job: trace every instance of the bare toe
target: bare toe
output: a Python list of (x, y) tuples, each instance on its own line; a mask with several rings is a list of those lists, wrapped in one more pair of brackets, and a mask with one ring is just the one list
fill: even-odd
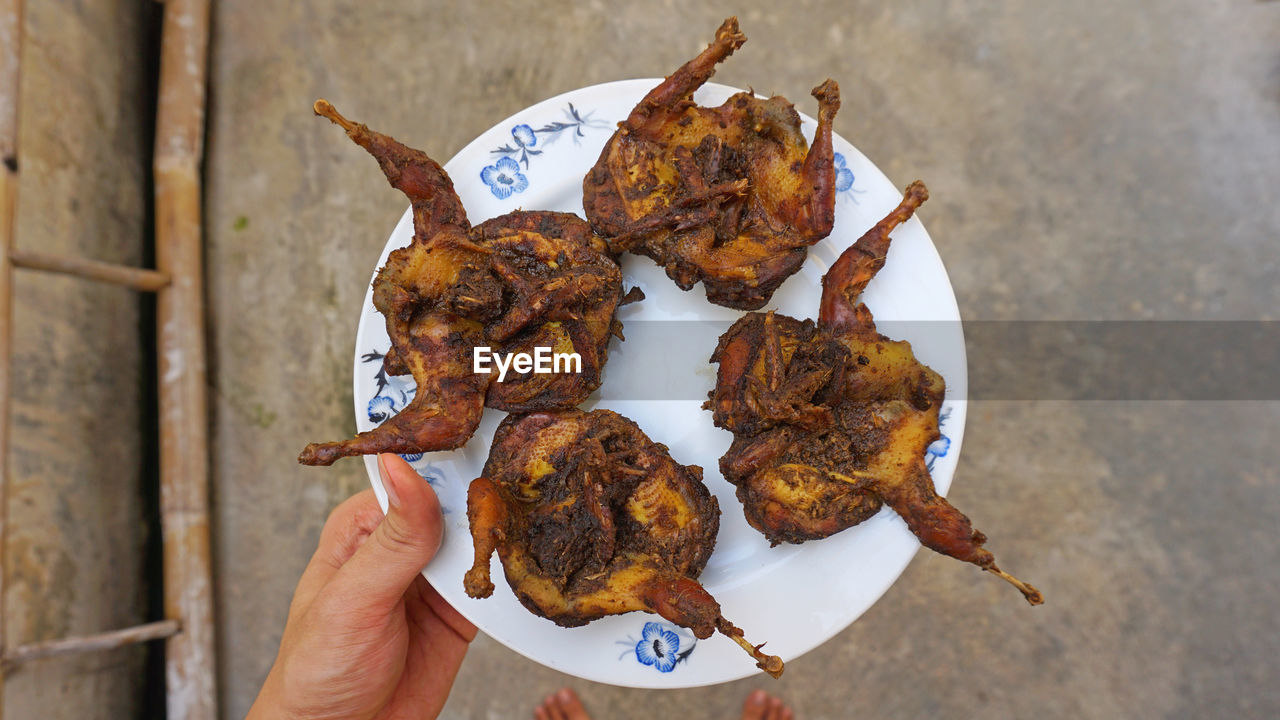
[(741, 720), (764, 720), (767, 707), (768, 695), (762, 690), (758, 689), (752, 691), (744, 701)]
[(741, 719), (746, 720), (794, 720), (794, 713), (781, 699), (770, 695), (763, 690), (758, 689), (751, 692), (744, 701)]
[(565, 720), (591, 720), (585, 709), (580, 699), (571, 688), (566, 687), (557, 692), (556, 699)]
[(555, 695), (548, 695), (534, 713), (535, 720), (567, 720)]

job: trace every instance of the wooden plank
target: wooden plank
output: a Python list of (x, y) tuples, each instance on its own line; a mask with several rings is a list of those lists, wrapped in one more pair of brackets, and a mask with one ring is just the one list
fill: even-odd
[(8, 253), (13, 267), (23, 268), (76, 276), (87, 279), (120, 285), (142, 291), (155, 292), (168, 285), (170, 281), (169, 276), (154, 270), (130, 267), (70, 256), (64, 256), (14, 248)]
[(164, 9), (155, 153), (154, 159), (157, 269), (172, 279), (157, 295), (159, 361), (161, 521), (163, 534), (165, 615), (182, 622), (182, 631), (166, 640), (167, 715), (172, 720), (213, 720), (216, 716), (215, 654), (208, 518), (208, 430), (202, 252), (200, 163), (202, 158), (209, 10), (209, 0), (168, 0)]
[(71, 637), (19, 646), (6, 654), (3, 661), (7, 667), (49, 657), (113, 649), (143, 642), (171, 637), (182, 628), (176, 620), (165, 620), (89, 636)]
[(0, 0), (0, 160), (10, 172), (16, 173), (17, 163), (19, 90), (20, 68), (23, 33), (23, 0)]
[[(18, 130), (20, 90), (20, 67), (23, 33), (23, 0), (0, 0), (0, 257), (0, 377), (0, 655), (7, 646), (6, 604), (8, 515), (11, 363), (13, 354), (12, 339), (12, 266), (8, 256), (15, 239), (18, 174)], [(4, 713), (4, 677), (0, 672), (0, 719)]]

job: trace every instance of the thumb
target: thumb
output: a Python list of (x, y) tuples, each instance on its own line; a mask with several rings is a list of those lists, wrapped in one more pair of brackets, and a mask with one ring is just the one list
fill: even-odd
[(428, 483), (402, 458), (393, 454), (378, 455), (380, 475), (388, 497), (388, 511), (386, 516), (349, 560), (338, 571), (331, 582), (338, 595), (361, 598), (361, 605), (373, 611), (389, 611), (401, 598), (414, 580), (439, 549), (443, 532), (443, 519), (438, 499)]

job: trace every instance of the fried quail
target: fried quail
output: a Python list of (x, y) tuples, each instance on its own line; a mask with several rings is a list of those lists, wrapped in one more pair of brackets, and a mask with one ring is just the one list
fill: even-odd
[(800, 128), (800, 118), (791, 103), (779, 96), (761, 100), (751, 92), (736, 93), (718, 108), (696, 106), (691, 95), (713, 75), (716, 65), (746, 41), (733, 16), (720, 26), (713, 43), (647, 94), (609, 140), (583, 184), (584, 208), (595, 231), (607, 237), (614, 252), (631, 251), (653, 258), (683, 291), (702, 281), (710, 302), (749, 311), (765, 305), (776, 288), (802, 265), (809, 247), (829, 234), (834, 222), (835, 180), (831, 127), (840, 103), (838, 85), (829, 78), (811, 92), (819, 103), (818, 125), (812, 147), (808, 147)]
[[(383, 362), (389, 375), (412, 374), (417, 387), (416, 396), (402, 411), (378, 427), (345, 441), (309, 444), (298, 459), (308, 465), (327, 465), (344, 456), (385, 452), (409, 453), (452, 449), (465, 444), (476, 428), (485, 406), (512, 412), (574, 407), (600, 384), (610, 335), (621, 332), (615, 316), (622, 294), (620, 270), (602, 241), (580, 217), (560, 212), (513, 212), (472, 227), (445, 170), (425, 154), (341, 116), (327, 101), (319, 100), (314, 111), (344, 128), (350, 138), (376, 158), (388, 180), (411, 200), (414, 230), (412, 243), (392, 252), (374, 280), (373, 304), (385, 317), (391, 348)], [(577, 353), (581, 359), (581, 373), (512, 373), (498, 383), (496, 370), (489, 374), (473, 373), (473, 351), (478, 346), (505, 354), (547, 347), (556, 353)]]
[(818, 324), (771, 313), (748, 313), (721, 337), (711, 361), (719, 363), (717, 382), (707, 404), (716, 425), (734, 432), (735, 439), (719, 464), (725, 478), (735, 485), (749, 523), (775, 544), (824, 538), (866, 520), (886, 504), (897, 512), (926, 547), (976, 565), (1012, 583), (1032, 605), (1043, 603), (1041, 592), (997, 568), (993, 555), (982, 546), (986, 539), (961, 512), (936, 493), (924, 459), (926, 448), (940, 437), (939, 412), (946, 388), (942, 376), (916, 360), (908, 341), (894, 341), (878, 333), (870, 310), (858, 298), (885, 261), (893, 228), (908, 219), (929, 194), (921, 182), (909, 185), (903, 202), (841, 255), (824, 278)]
[(465, 575), (465, 591), (473, 598), (489, 597), (494, 589), (490, 574), (491, 555), (497, 550), (509, 585), (526, 609), (563, 627), (576, 627), (605, 616), (640, 610), (654, 613), (691, 630), (700, 640), (719, 630), (749, 652), (759, 667), (777, 678), (783, 670), (783, 662), (747, 642), (740, 630), (722, 616), (719, 604), (696, 580), (713, 551), (719, 523), (719, 506), (701, 481), (701, 468), (676, 464), (663, 445), (652, 442), (634, 422), (610, 410), (572, 410), (508, 416), (497, 429), (482, 476), (473, 481), (468, 491), (468, 515), (474, 546), (474, 566)]

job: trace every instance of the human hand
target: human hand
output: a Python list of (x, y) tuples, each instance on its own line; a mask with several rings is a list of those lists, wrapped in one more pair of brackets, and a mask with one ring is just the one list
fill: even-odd
[(420, 573), (439, 548), (444, 527), (438, 499), (427, 483), (399, 455), (385, 454), (378, 456), (380, 474), (390, 502), (385, 519), (371, 489), (360, 493), (341, 504), (326, 521), (317, 549), (297, 585), (276, 660), (247, 718), (322, 719), (435, 718), (442, 708), (476, 628), (445, 601)]

